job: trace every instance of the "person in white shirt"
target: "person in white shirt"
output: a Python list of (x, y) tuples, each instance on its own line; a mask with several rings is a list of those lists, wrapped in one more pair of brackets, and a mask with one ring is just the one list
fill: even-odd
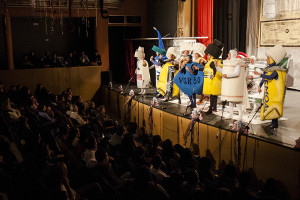
[(87, 124), (87, 122), (82, 119), (82, 118), (78, 113), (78, 109), (77, 105), (73, 105), (73, 107), (72, 111), (70, 110), (69, 110), (65, 113), (70, 116), (70, 117), (78, 122), (78, 124), (83, 125)]

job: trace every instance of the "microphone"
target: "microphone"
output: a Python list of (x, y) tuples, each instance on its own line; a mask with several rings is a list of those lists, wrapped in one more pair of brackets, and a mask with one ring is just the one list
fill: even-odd
[(134, 77), (131, 77), (128, 82), (128, 84), (131, 83), (131, 82), (133, 78)]

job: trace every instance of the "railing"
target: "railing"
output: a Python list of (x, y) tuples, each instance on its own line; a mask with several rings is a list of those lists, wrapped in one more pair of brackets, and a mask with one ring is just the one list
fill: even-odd
[[(80, 8), (93, 9), (100, 8), (100, 0), (0, 0), (0, 5), (4, 5), (8, 7), (24, 7), (43, 8), (72, 8)], [(106, 9), (119, 9), (121, 5), (121, 0), (103, 0), (103, 8)]]

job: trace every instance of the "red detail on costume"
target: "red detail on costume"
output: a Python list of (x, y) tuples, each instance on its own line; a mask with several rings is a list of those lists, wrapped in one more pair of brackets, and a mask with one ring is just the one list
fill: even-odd
[(238, 58), (244, 58), (249, 56), (243, 52), (238, 52), (237, 57)]
[(142, 80), (142, 74), (137, 74), (137, 80)]

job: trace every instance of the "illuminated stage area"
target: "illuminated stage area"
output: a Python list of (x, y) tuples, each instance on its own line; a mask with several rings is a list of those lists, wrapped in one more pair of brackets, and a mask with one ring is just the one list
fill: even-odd
[[(127, 121), (136, 122), (139, 127), (145, 127), (147, 131), (161, 136), (163, 140), (170, 139), (175, 144), (180, 144), (184, 147), (191, 148), (195, 151), (199, 151), (201, 156), (207, 155), (213, 158), (216, 168), (220, 169), (231, 161), (241, 170), (245, 169), (253, 169), (257, 176), (264, 180), (273, 177), (282, 181), (288, 188), (291, 194), (297, 195), (299, 186), (298, 176), (300, 165), (300, 151), (293, 149), (296, 140), (300, 135), (299, 130), (300, 126), (297, 122), (297, 117), (300, 106), (297, 106), (296, 97), (300, 97), (300, 92), (287, 90), (287, 92), (284, 109), (284, 120), (279, 121), (279, 128), (275, 131), (270, 131), (265, 127), (270, 123), (262, 124), (250, 124), (250, 132), (255, 132), (255, 134), (244, 135), (235, 133), (230, 126), (233, 120), (221, 120), (221, 116), (202, 114), (203, 118), (200, 122), (196, 122), (194, 126), (193, 137), (188, 136), (185, 143), (184, 135), (191, 121), (191, 108), (187, 110), (188, 116), (183, 116), (186, 110), (186, 103), (183, 98), (181, 104), (170, 102), (163, 102), (159, 100), (159, 106), (153, 107), (151, 115), (149, 111), (152, 99), (155, 95), (155, 88), (148, 89), (146, 95), (136, 95), (128, 105), (124, 105), (129, 98), (128, 93), (132, 88), (136, 94), (140, 91), (134, 86), (130, 86), (121, 94), (119, 88), (120, 84), (113, 84), (112, 89), (107, 86), (102, 86), (101, 91), (102, 103), (113, 118), (118, 119), (120, 123)], [(123, 85), (123, 90), (127, 86)]]

